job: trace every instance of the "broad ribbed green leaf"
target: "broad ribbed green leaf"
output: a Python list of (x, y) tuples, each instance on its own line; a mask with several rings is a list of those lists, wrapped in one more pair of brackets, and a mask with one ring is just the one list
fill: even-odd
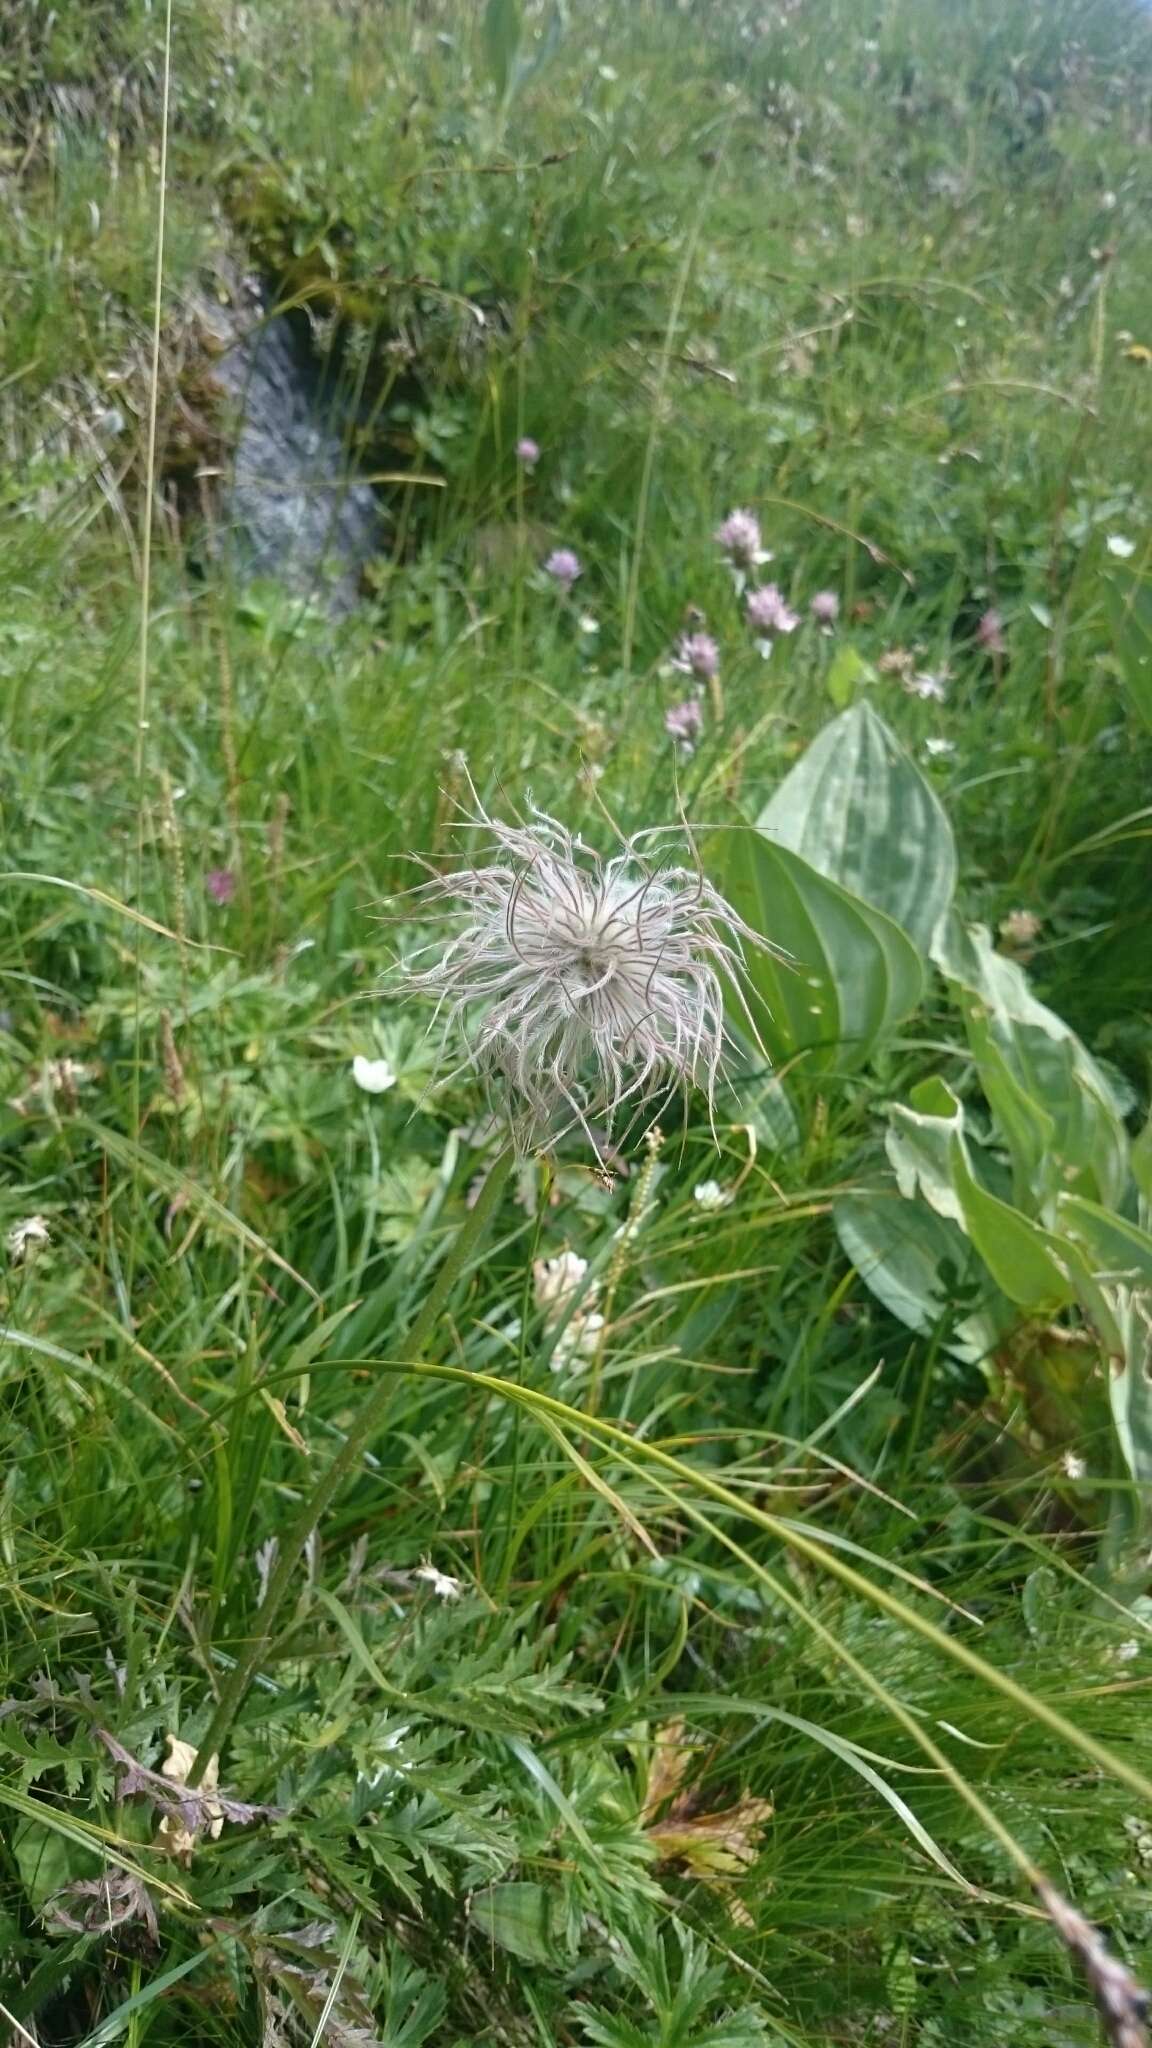
[(1091, 1270), (1099, 1277), (1104, 1277), (1129, 1287), (1152, 1289), (1152, 1236), (1135, 1224), (1095, 1203), (1072, 1194), (1064, 1194), (1057, 1201), (1058, 1228), (1082, 1251)]
[(951, 1145), (951, 1174), (962, 1207), (964, 1228), (1002, 1293), (1029, 1313), (1048, 1314), (1073, 1301), (1075, 1291), (1058, 1239), (982, 1186), (973, 1175), (962, 1139), (954, 1134)]
[(766, 804), (756, 823), (774, 842), (800, 855), (814, 868), (889, 916), (926, 952), (942, 915), (950, 908), (956, 881), (956, 851), (950, 823), (931, 786), (869, 703), (859, 701), (823, 729)]
[(1134, 1292), (1124, 1289), (1113, 1292), (1112, 1299), (1122, 1341), (1122, 1365), (1113, 1364), (1108, 1379), (1111, 1409), (1120, 1447), (1133, 1478), (1142, 1485), (1152, 1482), (1152, 1297), (1147, 1290)]
[(1041, 1213), (1058, 1190), (1059, 1165), (1055, 1155), (1055, 1120), (1021, 1083), (996, 1043), (987, 1036), (980, 1049), (979, 1066), (981, 1081), (1000, 1134), (1006, 1142), (1012, 1165), (1014, 1203), (1028, 1215)]
[(902, 1196), (911, 1199), (921, 1196), (935, 1212), (963, 1226), (963, 1211), (951, 1171), (951, 1147), (953, 1136), (964, 1134), (964, 1108), (944, 1081), (934, 1077), (914, 1088), (910, 1105), (890, 1104), (885, 1148)]
[(892, 920), (816, 871), (806, 861), (747, 825), (719, 834), (711, 849), (726, 893), (751, 927), (788, 955), (784, 962), (752, 946), (747, 949), (748, 978), (760, 1002), (754, 1018), (762, 1040), (778, 1066), (802, 1056), (806, 1070), (861, 1066), (886, 1035), (919, 1004), (924, 990), (924, 967), (916, 948)]
[(947, 1350), (975, 1364), (986, 1361), (1017, 1317), (984, 1269), (960, 1227), (920, 1202), (904, 1201), (893, 1186), (843, 1195), (834, 1204), (833, 1219), (843, 1250), (871, 1291), (907, 1327), (926, 1336), (937, 1330), (959, 1292), (964, 1297), (947, 1334)]
[[(997, 1049), (1019, 1089), (1053, 1125), (1051, 1152), (1059, 1185), (1110, 1206), (1121, 1200), (1129, 1178), (1129, 1145), (1110, 1082), (1070, 1027), (1033, 995), (1020, 965), (994, 950), (986, 930), (951, 917), (939, 928), (932, 955), (956, 992), (987, 1095), (997, 1113), (1009, 1109), (1002, 1089), (1002, 1064), (989, 1057), (989, 1047)], [(1041, 1127), (1034, 1114), (1032, 1144), (1039, 1141)]]

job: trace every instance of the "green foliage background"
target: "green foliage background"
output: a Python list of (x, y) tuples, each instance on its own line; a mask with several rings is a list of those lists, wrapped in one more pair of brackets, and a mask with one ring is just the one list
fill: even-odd
[[(1148, 437), (1152, 419), (1152, 22), (1124, 0), (778, 0), (774, 5), (175, 0), (146, 725), (137, 673), (165, 18), (141, 0), (0, 0), (0, 805), (0, 1224), (42, 1215), (52, 1246), (4, 1273), (0, 1512), (0, 2024), (42, 2042), (590, 2043), (679, 2048), (854, 2042), (1091, 2043), (1093, 2007), (995, 1831), (916, 1742), (921, 1729), (1011, 1837), (1149, 1975), (1148, 1640), (1142, 1341), (1148, 1187)], [(424, 1016), (382, 993), (398, 936), (383, 907), (413, 878), (410, 855), (457, 860), (464, 761), (492, 810), (538, 801), (595, 841), (688, 815), (711, 868), (823, 984), (821, 1020), (787, 972), (768, 990), (774, 1078), (750, 1047), (710, 1121), (696, 1100), (606, 1188), (576, 1145), (523, 1166), (420, 1371), (397, 1372), (387, 1426), (318, 1533), (220, 1767), (227, 1794), (269, 1810), (176, 1857), (99, 1732), (158, 1770), (169, 1733), (195, 1744), (252, 1625), (278, 1532), (401, 1347), (485, 1162), (482, 1095), (466, 1076), (438, 1083)], [(388, 520), (360, 607), (334, 621), (320, 596), (241, 583), (209, 539), (232, 435), (197, 302), (252, 268), (293, 308)], [(760, 658), (712, 533), (735, 505), (755, 507), (787, 596), (839, 595), (836, 631), (805, 624)], [(1015, 909), (1042, 921), (1021, 965), (1055, 1023), (1043, 1062), (973, 982), (972, 922), (994, 934)], [(722, 691), (690, 756), (662, 724), (687, 685), (668, 665), (693, 608), (720, 642)], [(535, 1299), (531, 1263), (569, 1248), (586, 1260), (604, 1335), (583, 1359)], [(158, 1926), (70, 1890), (111, 1868), (147, 1884)], [(584, 574), (565, 604), (539, 567), (553, 545), (576, 547)], [(353, 1081), (353, 1058), (388, 1059), (397, 1081), (374, 1096)]]

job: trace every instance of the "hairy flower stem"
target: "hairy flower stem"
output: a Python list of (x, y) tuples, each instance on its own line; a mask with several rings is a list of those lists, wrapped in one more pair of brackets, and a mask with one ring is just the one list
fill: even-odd
[[(383, 1374), (346, 1435), (343, 1444), (304, 1499), (286, 1531), (280, 1535), (278, 1557), (255, 1620), (252, 1637), (225, 1684), (187, 1781), (194, 1788), (200, 1781), (211, 1757), (219, 1755), (257, 1669), (268, 1651), (278, 1614), (288, 1594), (304, 1547), (383, 1422), (394, 1391), (394, 1374)], [(516, 1153), (510, 1143), (494, 1159), (473, 1207), (468, 1211), (404, 1343), (396, 1355), (399, 1363), (418, 1363), (428, 1345), (444, 1307), (497, 1208)]]

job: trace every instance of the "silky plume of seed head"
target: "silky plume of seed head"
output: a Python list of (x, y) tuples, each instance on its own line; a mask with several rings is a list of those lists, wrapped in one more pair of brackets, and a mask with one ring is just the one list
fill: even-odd
[(467, 821), (491, 855), (487, 863), (433, 877), (410, 893), (422, 915), (445, 923), (448, 932), (402, 964), (399, 990), (432, 998), (449, 1034), (458, 1030), (467, 1046), (463, 1065), (477, 1071), (495, 1093), (522, 1150), (579, 1127), (595, 1147), (594, 1121), (614, 1131), (625, 1111), (630, 1121), (679, 1085), (701, 1088), (711, 1109), (727, 1043), (723, 986), (743, 995), (743, 945), (764, 943), (696, 868), (659, 861), (660, 831), (636, 834), (604, 858), (552, 817), (532, 807), (527, 824), (509, 824), (479, 812)]

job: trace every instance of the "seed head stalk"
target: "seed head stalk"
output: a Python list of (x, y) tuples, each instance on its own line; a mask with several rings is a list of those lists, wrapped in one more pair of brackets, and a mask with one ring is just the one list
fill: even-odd
[[(289, 1593), (304, 1547), (344, 1484), (358, 1466), (367, 1447), (384, 1422), (393, 1392), (394, 1375), (389, 1371), (367, 1397), (340, 1448), (304, 1499), (281, 1539), (278, 1557), (255, 1619), (253, 1634), (225, 1684), (187, 1782), (195, 1788), (212, 1758), (219, 1755), (258, 1668), (271, 1645), (278, 1615)], [(417, 1364), (428, 1346), (441, 1313), (498, 1207), (516, 1152), (509, 1142), (492, 1161), (475, 1204), (467, 1213), (415, 1321), (396, 1357), (400, 1364)]]

